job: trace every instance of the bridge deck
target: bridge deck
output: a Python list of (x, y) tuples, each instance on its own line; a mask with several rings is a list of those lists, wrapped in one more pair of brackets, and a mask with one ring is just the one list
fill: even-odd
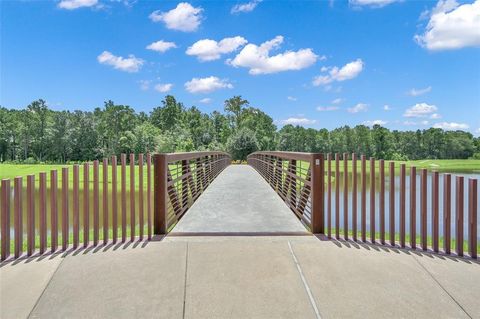
[(212, 183), (193, 205), (172, 231), (171, 235), (198, 233), (247, 233), (308, 234), (307, 230), (294, 214), (267, 183), (252, 167), (245, 165), (231, 165), (224, 170)]

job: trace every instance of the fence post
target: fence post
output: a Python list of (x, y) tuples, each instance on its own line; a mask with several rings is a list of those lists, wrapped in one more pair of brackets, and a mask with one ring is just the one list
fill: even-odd
[(312, 154), (311, 163), (310, 162), (311, 170), (312, 196), (312, 207), (311, 226), (311, 230), (313, 234), (318, 233), (325, 234), (324, 225), (324, 189), (325, 185), (324, 176), (325, 171), (323, 154)]
[(166, 200), (167, 192), (167, 175), (168, 165), (166, 157), (166, 154), (155, 154), (154, 157), (154, 234), (167, 234), (167, 198)]

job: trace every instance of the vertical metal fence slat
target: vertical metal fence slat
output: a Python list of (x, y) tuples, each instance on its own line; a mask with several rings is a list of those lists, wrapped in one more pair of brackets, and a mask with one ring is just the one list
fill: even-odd
[(118, 237), (118, 213), (117, 190), (117, 158), (114, 154), (111, 159), (111, 163), (112, 185), (112, 199), (111, 197), (112, 203), (112, 240), (113, 244), (116, 244)]
[(23, 185), (23, 177), (15, 177), (14, 182), (14, 257), (17, 258), (21, 255), (23, 248), (23, 219), (22, 221), (23, 213), (22, 199)]
[(39, 175), (39, 238), (40, 243), (39, 248), (40, 255), (46, 251), (47, 245), (47, 177), (46, 172), (40, 172)]
[(80, 208), (79, 185), (79, 165), (75, 164), (73, 167), (73, 195), (72, 193), (73, 201), (73, 249), (77, 249), (79, 242), (79, 238), (80, 216)]
[(97, 160), (93, 161), (93, 246), (97, 246), (98, 245), (99, 237), (99, 162), (100, 161)]
[(152, 175), (151, 168), (151, 155), (149, 152), (147, 155), (147, 224), (148, 229), (147, 231), (148, 235), (148, 239), (149, 241), (152, 237), (152, 218), (151, 213), (152, 215), (151, 203), (152, 199), (151, 198), (151, 173)]
[(10, 179), (2, 179), (1, 184), (1, 245), (1, 254), (0, 258), (2, 262), (7, 259), (10, 255), (10, 198), (11, 194)]
[(391, 246), (395, 246), (395, 162), (391, 161), (393, 162), (389, 162), (389, 218), (390, 224), (389, 230), (390, 244)]
[(410, 170), (410, 245), (412, 249), (416, 249), (416, 167), (411, 167)]
[(469, 254), (471, 258), (477, 258), (477, 220), (478, 206), (477, 183), (478, 185), (477, 179), (470, 178), (469, 181), (468, 199), (469, 197), (468, 206), (468, 231), (469, 245), (468, 243)]
[(332, 191), (331, 187), (332, 181), (331, 158), (331, 153), (327, 153), (327, 171), (328, 177), (327, 175), (328, 180), (327, 193), (327, 233), (328, 238), (331, 238), (331, 228), (332, 208), (332, 200), (331, 195)]
[(361, 155), (361, 172), (362, 176), (361, 187), (361, 232), (362, 241), (366, 243), (366, 157), (365, 155)]
[(379, 162), (380, 187), (379, 202), (379, 209), (380, 237), (380, 241), (382, 245), (385, 245), (385, 172), (384, 161), (382, 158)]
[(424, 251), (427, 250), (427, 169), (422, 169), (421, 172), (421, 220), (420, 218), (421, 224), (421, 246)]
[(399, 194), (400, 208), (399, 224), (400, 230), (400, 245), (403, 249), (405, 247), (405, 243), (406, 241), (405, 237), (406, 229), (406, 163), (405, 165), (404, 163), (400, 165), (400, 196)]
[(89, 174), (89, 163), (87, 162), (88, 163), (84, 163), (83, 168), (84, 177), (83, 190), (83, 232), (84, 230), (83, 237), (83, 246), (86, 247), (88, 246), (90, 237), (89, 235), (90, 229), (89, 224), (90, 212), (89, 197), (90, 199)]
[(344, 213), (344, 239), (348, 241), (348, 234), (349, 226), (348, 228), (349, 223), (348, 218), (348, 153), (344, 153), (343, 155), (344, 169), (344, 185), (343, 189), (344, 205), (343, 209)]
[(139, 178), (139, 240), (141, 241), (143, 240), (144, 232), (144, 187), (143, 182), (144, 184), (143, 167), (143, 154), (139, 154), (138, 156)]
[(375, 220), (375, 158), (371, 157), (370, 158), (370, 239), (372, 243), (375, 243), (376, 221)]
[(51, 235), (51, 252), (53, 253), (57, 250), (58, 246), (58, 177), (57, 170), (51, 170), (50, 175), (50, 209), (51, 227), (50, 231)]
[(102, 206), (103, 216), (102, 214), (103, 220), (103, 245), (107, 245), (109, 238), (109, 219), (108, 192), (108, 159), (104, 157), (102, 164), (102, 171), (103, 175), (102, 182), (103, 180)]
[(69, 240), (69, 189), (70, 191), (69, 184), (69, 167), (63, 167), (62, 170), (62, 251), (66, 251), (68, 246)]
[(335, 235), (336, 239), (339, 239), (340, 211), (340, 181), (339, 160), (339, 153), (336, 153), (335, 156)]
[(353, 240), (357, 242), (357, 157), (355, 153), (353, 153), (352, 156), (352, 222)]
[(27, 178), (27, 256), (32, 256), (35, 249), (35, 175), (28, 175)]
[(136, 224), (135, 213), (135, 154), (131, 153), (133, 154), (130, 154), (130, 238), (132, 242), (135, 240), (135, 228)]
[(121, 224), (122, 234), (121, 241), (123, 244), (126, 240), (126, 228), (127, 230), (126, 221), (127, 216), (126, 197), (126, 154), (122, 153), (121, 156), (121, 201), (122, 205), (121, 210)]
[(444, 228), (443, 232), (444, 242), (444, 251), (447, 255), (451, 253), (451, 174), (444, 174), (443, 177), (444, 182), (443, 193), (444, 202), (443, 205), (443, 222)]
[(436, 171), (432, 173), (432, 209), (431, 207), (432, 215), (431, 219), (432, 223), (432, 247), (435, 252), (439, 252), (439, 201), (438, 203), (439, 197), (439, 173)]
[(456, 231), (455, 229), (456, 237), (456, 252), (458, 256), (463, 256), (463, 247), (464, 233), (463, 235), (464, 230), (463, 226), (464, 220), (464, 176), (456, 176), (456, 214), (455, 218), (456, 222)]

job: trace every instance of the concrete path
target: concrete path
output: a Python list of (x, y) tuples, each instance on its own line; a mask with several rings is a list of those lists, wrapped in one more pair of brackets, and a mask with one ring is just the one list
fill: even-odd
[(220, 174), (192, 206), (173, 229), (172, 235), (195, 233), (265, 233), (288, 234), (308, 234), (306, 229), (282, 200), (261, 176), (251, 167), (247, 165), (231, 165)]
[(258, 237), (253, 236), (177, 237), (168, 236), (161, 241), (102, 247), (63, 255), (49, 256), (1, 264), (0, 273), (0, 318), (232, 318), (462, 318), (480, 318), (480, 265), (476, 261), (369, 245), (323, 240), (314, 236)]

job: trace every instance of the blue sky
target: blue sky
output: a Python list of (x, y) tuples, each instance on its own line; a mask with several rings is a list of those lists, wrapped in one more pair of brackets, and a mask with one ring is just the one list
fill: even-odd
[(462, 129), (480, 135), (480, 0), (460, 2), (451, 0), (437, 1), (358, 0), (342, 1), (243, 1), (233, 2), (207, 1), (174, 2), (164, 1), (79, 0), (56, 1), (1, 1), (1, 63), (0, 104), (5, 107), (20, 108), (39, 98), (46, 99), (52, 109), (75, 109), (92, 110), (110, 99), (119, 104), (127, 104), (139, 111), (149, 111), (160, 104), (165, 94), (172, 94), (187, 106), (195, 105), (205, 112), (223, 109), (223, 100), (239, 94), (272, 116), (279, 126), (288, 123), (317, 128), (379, 123), (391, 129), (409, 130), (434, 126), (449, 129)]

